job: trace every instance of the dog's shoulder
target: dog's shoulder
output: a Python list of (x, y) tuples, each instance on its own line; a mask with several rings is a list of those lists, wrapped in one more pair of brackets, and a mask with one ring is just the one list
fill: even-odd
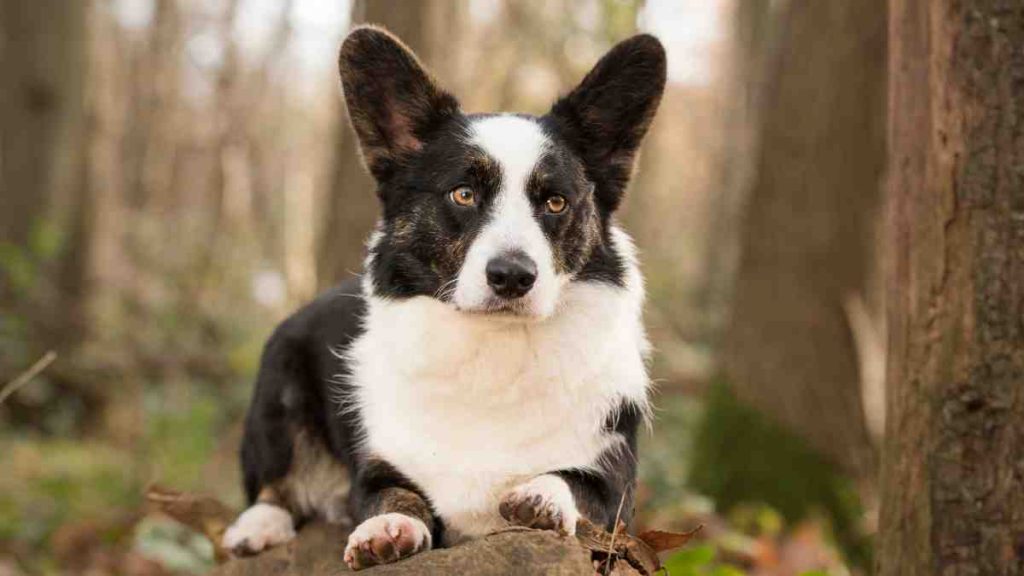
[(345, 352), (350, 345), (363, 331), (363, 320), (366, 310), (366, 301), (363, 295), (359, 278), (354, 278), (329, 289), (282, 321), (265, 344), (261, 363), (264, 368), (274, 367), (287, 370), (295, 369), (304, 374), (318, 387), (343, 369)]
[(281, 340), (296, 344), (300, 343), (316, 345), (327, 342), (331, 346), (343, 346), (361, 332), (361, 322), (366, 310), (366, 302), (362, 292), (359, 278), (352, 278), (324, 292), (284, 320), (275, 330), (271, 340)]

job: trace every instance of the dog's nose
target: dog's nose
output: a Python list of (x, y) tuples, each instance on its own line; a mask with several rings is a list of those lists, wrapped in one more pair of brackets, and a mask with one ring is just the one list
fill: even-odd
[(506, 298), (520, 298), (529, 292), (537, 278), (537, 266), (525, 253), (513, 252), (492, 259), (487, 263), (485, 271), (488, 284), (497, 295)]

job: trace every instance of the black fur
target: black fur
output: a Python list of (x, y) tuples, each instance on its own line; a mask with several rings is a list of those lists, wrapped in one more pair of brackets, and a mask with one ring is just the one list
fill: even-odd
[[(408, 49), (389, 34), (373, 27), (351, 32), (340, 52), (339, 67), (350, 115), (367, 167), (377, 181), (382, 217), (368, 265), (374, 295), (385, 298), (434, 297), (444, 301), (450, 296), (444, 289), (457, 275), (469, 246), (487, 220), (492, 200), (500, 188), (502, 175), (494, 160), (465, 140), (466, 130), (475, 117), (462, 114), (454, 97), (440, 89)], [(255, 502), (292, 474), (296, 437), (303, 432), (322, 444), (328, 455), (344, 465), (351, 482), (348, 507), (356, 523), (376, 514), (397, 510), (420, 518), (432, 529), (435, 544), (443, 543), (443, 526), (430, 507), (429, 497), (392, 464), (357, 449), (363, 426), (357, 409), (343, 410), (337, 399), (351, 392), (343, 377), (348, 372), (343, 353), (363, 329), (360, 320), (367, 306), (358, 280), (352, 280), (321, 296), (279, 325), (265, 347), (240, 452), (248, 501)], [(665, 54), (655, 38), (641, 35), (617, 45), (571, 93), (557, 102), (548, 115), (535, 119), (553, 143), (526, 186), (540, 225), (552, 245), (558, 270), (578, 280), (623, 285), (626, 265), (611, 246), (610, 223), (628, 181), (636, 151), (656, 109), (665, 80)], [(622, 519), (631, 518), (636, 469), (636, 430), (642, 418), (641, 408), (627, 403), (609, 415), (608, 429), (622, 436), (622, 445), (603, 454), (601, 472), (553, 471), (568, 482), (583, 515), (610, 528), (622, 501)], [(466, 184), (480, 195), (476, 207), (461, 207), (448, 200), (449, 191)], [(542, 207), (553, 193), (566, 197), (569, 208), (562, 214), (547, 214)], [(271, 501), (288, 501), (271, 494)]]
[(355, 444), (361, 427), (356, 413), (340, 417), (338, 404), (332, 400), (339, 374), (344, 374), (345, 366), (331, 350), (346, 347), (361, 331), (360, 322), (365, 306), (358, 280), (351, 280), (324, 294), (291, 316), (278, 327), (265, 345), (242, 441), (241, 458), (246, 495), (250, 504), (256, 501), (261, 489), (279, 482), (290, 470), (295, 433), (305, 429), (315, 437), (323, 440), (329, 452), (351, 470), (358, 471), (361, 464), (355, 454)]
[(354, 30), (343, 43), (339, 56), (339, 70), (353, 127), (359, 138), (364, 160), (371, 174), (379, 180), (387, 180), (400, 168), (405, 157), (418, 151), (424, 142), (440, 131), (450, 120), (459, 115), (458, 104), (454, 97), (442, 90), (419, 63), (415, 55), (396, 38), (385, 31), (370, 26)]
[(635, 155), (659, 105), (666, 81), (666, 57), (661, 43), (651, 35), (641, 34), (619, 43), (608, 52), (574, 90), (554, 104), (545, 121), (556, 134), (581, 157), (591, 179), (596, 185), (597, 200), (606, 215), (612, 213), (619, 205), (632, 172)]
[(555, 472), (569, 484), (580, 512), (592, 522), (610, 531), (614, 528), (616, 517), (628, 525), (632, 520), (634, 512), (637, 457), (637, 430), (645, 418), (641, 407), (625, 401), (613, 414), (609, 415), (605, 428), (621, 436), (622, 443), (605, 451), (600, 458), (599, 471), (569, 470)]

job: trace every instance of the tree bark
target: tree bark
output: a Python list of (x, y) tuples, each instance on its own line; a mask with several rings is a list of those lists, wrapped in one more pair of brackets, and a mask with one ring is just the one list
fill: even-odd
[(1024, 6), (1017, 0), (892, 0), (889, 37), (894, 51), (890, 67), (890, 163), (892, 167), (889, 230), (894, 255), (889, 277), (889, 419), (883, 457), (883, 503), (877, 559), (879, 575), (1024, 575), (1024, 312)]
[(762, 132), (752, 189), (742, 226), (742, 251), (736, 278), (732, 316), (725, 334), (725, 371), (739, 398), (801, 435), (810, 445), (870, 486), (875, 477), (876, 454), (865, 422), (855, 342), (842, 304), (852, 295), (862, 297), (866, 291), (871, 243), (870, 222), (878, 216), (884, 155), (885, 1), (865, 0), (856, 2), (792, 2), (782, 17), (777, 68), (770, 72), (763, 97)]
[[(325, 200), (326, 207), (318, 242), (317, 282), (321, 288), (329, 287), (362, 270), (365, 248), (364, 243), (374, 223), (377, 212), (374, 183), (362, 165), (357, 141), (349, 126), (343, 103), (339, 97), (340, 115), (337, 132), (332, 184)], [(465, 15), (462, 1), (446, 0), (422, 0), (414, 2), (403, 0), (358, 0), (353, 4), (352, 21), (357, 24), (371, 23), (383, 26), (403, 40), (450, 91), (456, 88), (450, 81), (456, 72), (450, 58), (453, 43), (458, 41), (458, 34), (452, 35)]]

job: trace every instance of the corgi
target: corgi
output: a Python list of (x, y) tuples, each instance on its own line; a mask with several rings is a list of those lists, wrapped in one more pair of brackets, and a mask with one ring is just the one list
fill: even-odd
[(341, 44), (339, 70), (349, 117), (366, 167), (374, 178), (382, 215), (369, 241), (363, 274), (323, 295), (281, 323), (265, 346), (240, 449), (244, 484), (250, 505), (224, 534), (223, 545), (238, 554), (253, 554), (295, 538), (297, 524), (312, 519), (354, 525), (342, 558), (353, 570), (395, 561), (434, 547), (448, 546), (514, 525), (573, 534), (581, 517), (610, 529), (617, 516), (628, 522), (633, 512), (638, 429), (649, 417), (648, 343), (642, 321), (644, 289), (632, 242), (613, 219), (632, 173), (637, 151), (658, 107), (666, 80), (666, 53), (656, 37), (640, 34), (615, 45), (570, 93), (556, 101), (545, 115), (463, 113), (456, 98), (440, 86), (402, 42), (380, 27), (355, 28)]

